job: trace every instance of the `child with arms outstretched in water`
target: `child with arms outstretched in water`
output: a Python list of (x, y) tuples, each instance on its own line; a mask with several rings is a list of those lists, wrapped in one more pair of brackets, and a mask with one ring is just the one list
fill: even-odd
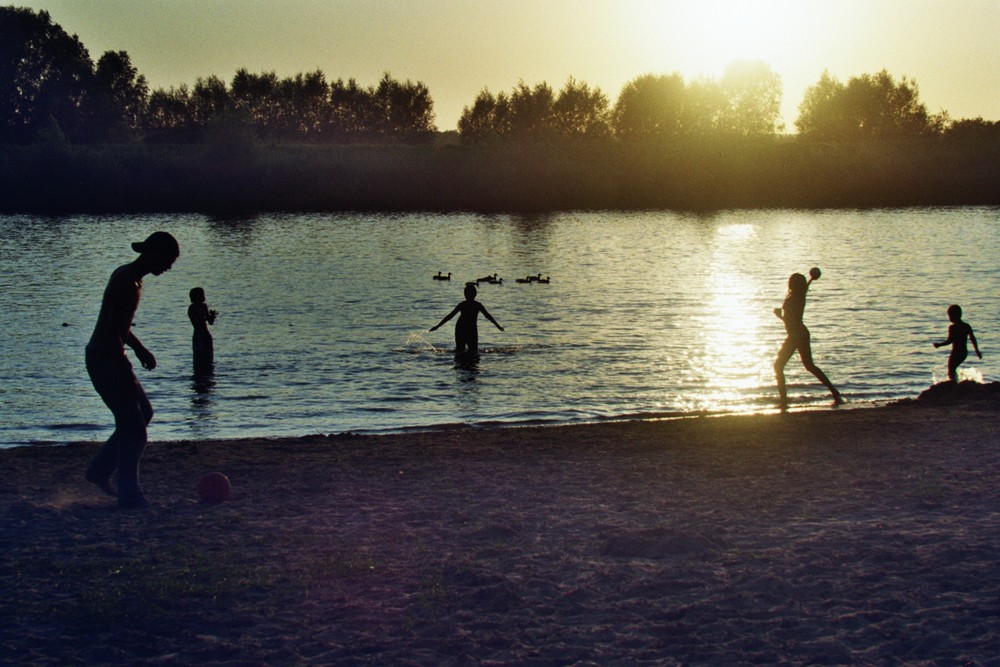
[(803, 322), (806, 294), (810, 283), (822, 274), (815, 266), (810, 272), (810, 278), (808, 282), (803, 274), (795, 273), (790, 276), (788, 283), (788, 291), (782, 306), (774, 310), (775, 315), (783, 321), (787, 335), (773, 364), (778, 386), (781, 410), (786, 410), (788, 405), (786, 385), (783, 370), (794, 353), (798, 351), (804, 367), (829, 389), (834, 399), (834, 404), (842, 404), (844, 399), (825, 374), (814, 362), (812, 356), (810, 332)]
[(948, 363), (948, 377), (953, 382), (958, 382), (957, 373), (958, 366), (968, 357), (967, 340), (971, 340), (974, 350), (979, 358), (983, 359), (971, 326), (962, 320), (962, 308), (957, 305), (951, 305), (946, 312), (952, 324), (949, 327), (947, 340), (933, 343), (935, 348), (951, 344), (952, 348)]
[(455, 333), (456, 353), (466, 352), (471, 353), (476, 353), (478, 349), (478, 334), (477, 319), (480, 312), (501, 331), (505, 330), (492, 316), (481, 303), (475, 300), (477, 290), (474, 284), (467, 284), (464, 289), (465, 301), (460, 303), (436, 325), (429, 330), (434, 331), (458, 314), (459, 318), (455, 327)]

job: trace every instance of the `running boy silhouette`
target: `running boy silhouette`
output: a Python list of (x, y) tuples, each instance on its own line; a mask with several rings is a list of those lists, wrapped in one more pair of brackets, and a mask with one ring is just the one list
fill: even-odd
[(957, 373), (958, 366), (968, 357), (967, 339), (971, 341), (978, 358), (983, 359), (971, 326), (962, 320), (962, 308), (957, 305), (951, 305), (947, 310), (948, 317), (952, 323), (949, 327), (947, 340), (934, 343), (935, 349), (950, 344), (952, 348), (948, 363), (948, 377), (953, 382), (958, 382)]
[(194, 329), (193, 336), (193, 347), (194, 369), (197, 374), (211, 373), (214, 363), (214, 342), (209, 327), (216, 320), (217, 312), (208, 308), (204, 288), (196, 287), (189, 291), (191, 303), (188, 309), (188, 315)]
[(844, 398), (822, 370), (814, 363), (811, 345), (811, 335), (803, 320), (807, 292), (811, 282), (819, 278), (821, 274), (819, 267), (813, 267), (810, 271), (810, 277), (808, 281), (803, 274), (795, 273), (790, 276), (788, 283), (788, 290), (781, 308), (774, 309), (774, 314), (783, 321), (787, 335), (779, 350), (774, 366), (775, 375), (777, 380), (781, 411), (788, 410), (788, 401), (784, 368), (797, 350), (804, 368), (814, 375), (832, 394), (835, 406), (844, 403)]
[(465, 301), (461, 302), (446, 316), (436, 325), (429, 330), (435, 331), (457, 314), (460, 315), (455, 327), (456, 353), (468, 352), (475, 354), (478, 350), (478, 333), (477, 320), (480, 312), (501, 331), (505, 331), (480, 302), (476, 301), (477, 290), (474, 284), (468, 283), (464, 289)]

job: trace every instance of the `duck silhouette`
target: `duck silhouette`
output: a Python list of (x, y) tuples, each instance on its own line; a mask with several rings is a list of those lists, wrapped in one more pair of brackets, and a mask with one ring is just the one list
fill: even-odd
[(446, 275), (443, 275), (441, 271), (438, 271), (437, 275), (432, 276), (432, 280), (442, 280), (447, 281), (451, 280), (452, 275), (450, 272)]
[(548, 276), (547, 275), (544, 279), (540, 277), (538, 279), (537, 277), (537, 282), (541, 284), (550, 284), (551, 280), (552, 279)]
[(477, 278), (475, 282), (478, 283), (489, 283), (493, 282), (497, 280), (497, 275), (495, 272), (492, 276), (488, 276)]
[[(525, 278), (521, 279), (516, 279), (516, 282), (521, 283), (527, 283), (542, 282), (542, 275), (540, 272), (539, 274), (526, 276)], [(550, 282), (547, 278), (544, 282)]]

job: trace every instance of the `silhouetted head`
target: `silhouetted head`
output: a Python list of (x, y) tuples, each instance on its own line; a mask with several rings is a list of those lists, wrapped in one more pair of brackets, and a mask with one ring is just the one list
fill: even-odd
[(948, 318), (953, 322), (957, 322), (961, 320), (962, 316), (962, 308), (957, 305), (951, 305), (947, 310)]
[(135, 242), (131, 244), (132, 248), (140, 254), (140, 259), (144, 260), (153, 274), (158, 275), (169, 269), (180, 255), (179, 245), (174, 237), (166, 231), (156, 231), (141, 242)]
[(804, 294), (808, 286), (808, 282), (805, 276), (800, 273), (794, 273), (789, 277), (788, 286), (789, 293), (796, 294)]
[(203, 288), (199, 287), (196, 287), (191, 289), (189, 293), (190, 299), (192, 303), (202, 303), (206, 301), (205, 293)]
[(468, 300), (474, 300), (477, 295), (477, 290), (474, 284), (466, 284), (464, 291), (465, 298)]

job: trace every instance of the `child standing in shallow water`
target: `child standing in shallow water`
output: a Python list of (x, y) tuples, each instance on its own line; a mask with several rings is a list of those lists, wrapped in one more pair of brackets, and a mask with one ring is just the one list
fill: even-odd
[(214, 363), (214, 342), (208, 326), (214, 323), (218, 312), (207, 307), (204, 289), (200, 287), (194, 287), (189, 294), (191, 303), (188, 309), (188, 316), (194, 328), (193, 343), (194, 369), (196, 373), (211, 373)]
[(478, 350), (478, 333), (477, 320), (480, 312), (501, 331), (505, 331), (480, 302), (476, 301), (477, 290), (474, 284), (467, 284), (464, 289), (465, 301), (460, 303), (436, 325), (429, 330), (435, 331), (458, 313), (459, 317), (455, 327), (455, 333), (456, 353), (468, 352), (475, 354)]
[(948, 317), (952, 323), (949, 327), (947, 340), (934, 343), (935, 349), (950, 344), (952, 348), (948, 363), (948, 377), (953, 382), (958, 382), (957, 373), (958, 366), (968, 357), (967, 339), (971, 341), (978, 358), (983, 359), (971, 326), (962, 320), (962, 308), (957, 305), (951, 305), (947, 311)]

